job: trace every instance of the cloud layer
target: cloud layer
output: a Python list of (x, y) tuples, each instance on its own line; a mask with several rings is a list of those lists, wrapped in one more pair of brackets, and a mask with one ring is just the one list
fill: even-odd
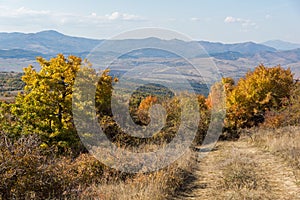
[(245, 32), (249, 32), (249, 30), (254, 29), (252, 28), (257, 29), (258, 27), (258, 25), (254, 22), (249, 19), (238, 18), (230, 16), (228, 16), (224, 19), (224, 23), (230, 24), (231, 23), (240, 24), (242, 26), (240, 30), (240, 31)]
[(46, 23), (56, 23), (60, 24), (73, 23), (93, 23), (93, 24), (97, 23), (101, 24), (102, 23), (107, 23), (115, 21), (134, 21), (145, 20), (143, 17), (133, 14), (124, 13), (116, 11), (109, 14), (103, 15), (99, 15), (96, 13), (92, 13), (88, 15), (79, 15), (71, 13), (63, 13), (55, 12), (47, 10), (33, 10), (28, 8), (22, 7), (14, 9), (0, 5), (1, 12), (0, 13), (0, 21), (8, 21), (21, 22), (17, 20), (21, 20), (23, 22), (29, 21), (34, 22), (40, 21)]
[(227, 16), (224, 20), (225, 23), (239, 23), (243, 26), (255, 26), (256, 24), (257, 23), (250, 21), (252, 20), (240, 18), (236, 18), (231, 16)]

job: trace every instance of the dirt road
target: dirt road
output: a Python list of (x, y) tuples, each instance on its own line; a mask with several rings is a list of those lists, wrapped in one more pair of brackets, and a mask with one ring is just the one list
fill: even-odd
[(176, 195), (175, 199), (223, 199), (282, 199), (295, 200), (300, 199), (300, 189), (299, 182), (294, 174), (294, 169), (289, 166), (284, 160), (274, 155), (255, 146), (251, 143), (241, 139), (240, 141), (218, 142), (215, 148), (204, 157), (200, 159), (202, 152), (197, 153), (197, 165), (189, 178), (185, 181), (184, 185)]

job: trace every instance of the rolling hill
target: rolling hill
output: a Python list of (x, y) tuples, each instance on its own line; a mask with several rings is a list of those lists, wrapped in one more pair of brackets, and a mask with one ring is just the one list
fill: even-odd
[[(260, 44), (252, 42), (225, 44), (219, 42), (199, 41), (184, 41), (176, 39), (169, 40), (165, 40), (153, 37), (141, 39), (103, 40), (92, 39), (68, 36), (52, 30), (33, 33), (0, 33), (0, 71), (20, 71), (30, 63), (37, 66), (34, 59), (38, 56), (42, 56), (48, 59), (55, 56), (59, 53), (67, 55), (71, 54), (85, 58), (88, 56), (91, 51), (97, 52), (97, 56), (103, 59), (108, 59), (120, 56), (123, 63), (114, 66), (114, 70), (119, 70), (120, 66), (124, 67), (128, 69), (134, 65), (138, 65), (150, 63), (179, 66), (184, 67), (184, 63), (178, 60), (178, 56), (182, 56), (196, 63), (205, 63), (208, 59), (212, 59), (222, 74), (226, 76), (239, 77), (256, 66), (261, 63), (270, 66), (281, 64), (284, 67), (291, 67), (295, 74), (300, 74), (300, 49), (295, 49), (299, 45), (280, 41), (270, 41)], [(209, 67), (204, 64), (207, 72), (209, 72)], [(100, 44), (101, 48), (95, 48)], [(287, 50), (279, 50), (281, 49), (289, 49)]]
[[(215, 43), (206, 41), (189, 41), (189, 42), (176, 39), (168, 40), (164, 40), (157, 38), (147, 38), (143, 39), (135, 39), (113, 40), (106, 40), (101, 49), (104, 53), (108, 51), (118, 53), (133, 49), (138, 49), (142, 47), (150, 47), (154, 48), (156, 47), (175, 50), (175, 52), (179, 52), (188, 57), (196, 57), (207, 53), (212, 54), (228, 52), (237, 52), (243, 54), (251, 55), (262, 52), (275, 52), (276, 49), (262, 44), (258, 44), (251, 42), (232, 44)], [(59, 53), (72, 54), (81, 54), (84, 52), (89, 52), (104, 41), (102, 40), (91, 39), (68, 36), (52, 30), (35, 33), (0, 33), (0, 50), (13, 50), (20, 49), (26, 51), (32, 51), (33, 56), (35, 52), (52, 55)], [(193, 49), (201, 49), (201, 46), (206, 50), (202, 52), (193, 51)], [(6, 56), (10, 52), (6, 52)], [(0, 57), (2, 57), (1, 53)]]

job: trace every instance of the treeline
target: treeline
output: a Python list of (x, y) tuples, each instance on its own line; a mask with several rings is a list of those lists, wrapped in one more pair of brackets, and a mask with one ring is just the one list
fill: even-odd
[[(80, 143), (75, 127), (72, 112), (73, 87), (77, 73), (81, 72), (94, 74), (96, 82), (95, 105), (97, 115), (104, 131), (111, 140), (122, 143), (123, 139), (134, 145), (141, 142), (170, 142), (175, 135), (180, 123), (180, 99), (165, 87), (158, 85), (147, 85), (140, 88), (130, 97), (129, 108), (130, 115), (136, 124), (143, 126), (150, 123), (149, 108), (155, 104), (160, 104), (167, 110), (166, 124), (160, 133), (154, 134), (151, 141), (140, 140), (124, 133), (114, 121), (111, 109), (111, 97), (114, 84), (118, 79), (109, 75), (109, 69), (97, 74), (88, 61), (82, 61), (79, 57), (73, 56), (66, 58), (62, 54), (48, 61), (40, 57), (36, 58), (42, 69), (38, 72), (31, 66), (25, 68), (22, 78), (23, 83), (18, 85), (25, 85), (23, 92), (18, 94), (14, 103), (1, 102), (1, 131), (13, 138), (29, 134), (37, 134), (43, 142), (40, 146), (45, 147), (57, 146), (62, 149), (70, 148), (77, 153), (85, 150)], [(220, 82), (213, 85), (207, 98), (202, 95), (197, 95), (201, 120), (198, 128), (197, 143), (201, 143), (208, 127), (212, 109), (226, 110), (223, 132), (223, 137), (238, 137), (240, 129), (256, 126), (266, 121), (278, 125), (280, 120), (286, 120), (286, 110), (296, 110), (299, 83), (294, 82), (292, 72), (279, 66), (269, 67), (261, 65), (249, 72), (235, 83), (232, 78), (223, 78)], [(16, 74), (15, 79), (21, 74)], [(126, 142), (122, 145), (130, 145)]]
[[(49, 147), (53, 145), (63, 148), (70, 148), (79, 153), (85, 148), (80, 145), (73, 120), (72, 109), (73, 88), (77, 72), (82, 72), (95, 74), (96, 85), (95, 102), (96, 111), (100, 122), (109, 131), (105, 131), (109, 138), (115, 141), (128, 140), (139, 142), (137, 138), (132, 138), (121, 130), (114, 122), (111, 107), (111, 98), (114, 82), (118, 82), (117, 78), (109, 75), (109, 70), (97, 74), (92, 68), (90, 63), (75, 56), (70, 56), (66, 59), (62, 54), (49, 60), (40, 57), (36, 58), (42, 69), (38, 72), (31, 66), (25, 68), (21, 83), (17, 81), (21, 74), (9, 75), (7, 82), (16, 83), (16, 87), (25, 86), (22, 93), (18, 94), (14, 103), (1, 102), (1, 131), (12, 137), (34, 133), (40, 136), (43, 142), (42, 147)], [(201, 120), (196, 143), (202, 143), (200, 138), (204, 137), (209, 124), (211, 109), (219, 109), (226, 112), (223, 133), (223, 137), (238, 137), (240, 129), (256, 126), (266, 121), (277, 120), (274, 124), (287, 117), (282, 117), (288, 108), (295, 107), (299, 84), (294, 82), (292, 72), (279, 66), (267, 67), (260, 65), (236, 82), (231, 78), (223, 78), (220, 82), (213, 85), (207, 98), (202, 95), (197, 95)], [(140, 87), (130, 98), (129, 112), (135, 123), (142, 126), (150, 123), (149, 108), (155, 104), (160, 104), (167, 110), (166, 125), (161, 132), (153, 136), (158, 141), (162, 136), (165, 142), (170, 141), (175, 135), (180, 123), (180, 101), (173, 93), (163, 86), (153, 84)]]

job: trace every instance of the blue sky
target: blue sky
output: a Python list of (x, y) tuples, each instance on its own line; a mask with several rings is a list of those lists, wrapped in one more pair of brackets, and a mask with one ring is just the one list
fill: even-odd
[(138, 28), (147, 27), (157, 27), (171, 29), (183, 33), (196, 40), (204, 40), (224, 42), (227, 43), (248, 41), (261, 42), (273, 39), (279, 39), (296, 43), (300, 43), (300, 1), (278, 0), (272, 0), (237, 1), (229, 0), (225, 1), (209, 0), (205, 1), (197, 0), (187, 0), (183, 1), (169, 0), (113, 0), (109, 1), (97, 0), (74, 1), (60, 0), (0, 0), (0, 32), (35, 32), (52, 29), (63, 33), (69, 35), (103, 39), (112, 37), (122, 32)]

